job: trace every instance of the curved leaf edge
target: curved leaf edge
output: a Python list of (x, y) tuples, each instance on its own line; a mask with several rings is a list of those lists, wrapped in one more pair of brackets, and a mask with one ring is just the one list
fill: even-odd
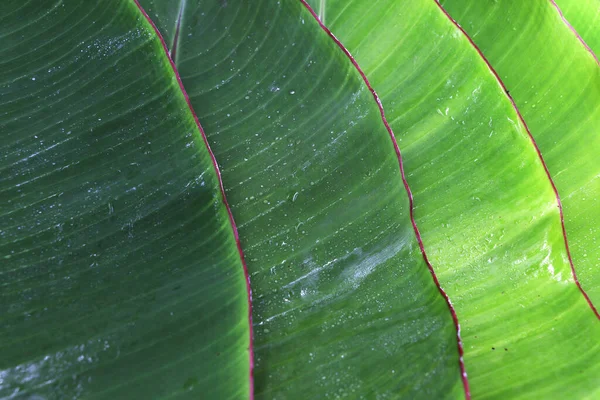
[[(190, 101), (189, 96), (183, 85), (180, 75), (173, 60), (173, 56), (175, 56), (175, 50), (172, 55), (162, 35), (150, 17), (141, 5), (138, 0), (133, 0), (135, 4), (160, 41), (166, 56), (170, 64), (179, 87), (184, 97), (188, 107), (193, 117), (211, 159), (212, 164), (218, 180), (219, 189), (223, 204), (226, 209), (243, 269), (247, 292), (249, 335), (249, 343), (248, 347), (249, 355), (249, 399), (254, 400), (254, 362), (252, 310), (252, 293), (249, 273), (240, 240), (237, 226), (227, 200), (223, 183), (221, 172), (213, 152), (208, 141), (204, 130)], [(181, 12), (178, 19), (178, 29), (181, 18)], [(177, 45), (177, 36), (173, 44)]]
[[(476, 51), (494, 76), (508, 98), (517, 114), (520, 121), (523, 125), (532, 144), (537, 154), (554, 193), (559, 211), (560, 220), (563, 238), (573, 280), (597, 319), (600, 320), (600, 314), (590, 298), (580, 283), (578, 279), (575, 267), (571, 256), (564, 219), (564, 214), (561, 199), (557, 188), (547, 166), (541, 151), (526, 122), (523, 116), (505, 84), (481, 50), (466, 31), (450, 14), (443, 6), (439, 0), (434, 1), (443, 14), (459, 29)], [(549, 0), (557, 9), (563, 20), (575, 34), (592, 55), (598, 60), (592, 50), (587, 46), (583, 40), (564, 18), (554, 0)]]
[(345, 55), (360, 75), (376, 103), (380, 113), (382, 121), (391, 139), (398, 161), (402, 182), (409, 200), (409, 211), (411, 224), (419, 246), (420, 251), (435, 284), (440, 294), (444, 299), (450, 311), (456, 331), (457, 346), (459, 354), (459, 365), (461, 373), (461, 379), (463, 386), (466, 400), (471, 400), (470, 388), (464, 361), (464, 347), (462, 342), (460, 325), (456, 311), (448, 295), (442, 287), (438, 279), (435, 271), (428, 257), (423, 243), (421, 234), (417, 225), (414, 215), (414, 201), (412, 192), (406, 178), (402, 156), (395, 136), (386, 118), (383, 105), (377, 93), (356, 60), (349, 51), (343, 44), (321, 20), (319, 16), (308, 3), (306, 0), (299, 0), (317, 22), (322, 30), (330, 37)]
[(555, 0), (549, 0), (551, 4), (557, 11), (561, 19), (570, 30), (571, 30), (578, 40), (585, 48), (591, 55), (600, 67), (600, 60), (591, 48), (585, 41), (583, 38), (573, 26), (567, 19)]

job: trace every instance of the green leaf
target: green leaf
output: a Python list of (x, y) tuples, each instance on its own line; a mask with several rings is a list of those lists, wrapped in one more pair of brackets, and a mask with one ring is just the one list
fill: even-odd
[[(21, 399), (206, 398), (260, 398), (470, 398), (469, 384), (474, 398), (598, 398), (600, 323), (590, 300), (600, 301), (599, 191), (600, 64), (595, 56), (597, 8), (592, 1), (546, 0), (443, 0), (443, 6), (432, 0), (309, 0), (314, 11), (302, 0), (269, 1), (219, 0), (141, 0), (149, 17), (135, 0), (24, 2), (4, 0), (0, 7), (0, 397)], [(253, 356), (249, 279), (252, 283), (256, 360)], [(206, 139), (186, 94), (207, 131)]]
[(83, 0), (28, 2), (8, 0), (0, 4), (0, 286), (0, 397), (20, 399), (80, 399), (247, 398), (249, 394), (249, 306), (243, 267), (212, 162), (159, 39), (133, 2), (112, 0), (91, 3)]
[(600, 5), (597, 0), (551, 0), (565, 22), (573, 31), (577, 35), (579, 35), (585, 46), (588, 46), (592, 53), (592, 55), (598, 61), (597, 55), (600, 53), (600, 31), (598, 27), (600, 24)]
[[(565, 225), (572, 257), (580, 282), (593, 302), (600, 303), (600, 229), (597, 222), (600, 218), (600, 166), (597, 155), (600, 151), (600, 137), (597, 133), (600, 125), (600, 69), (595, 59), (561, 18), (556, 8), (547, 0), (535, 0), (516, 8), (507, 1), (467, 7), (460, 1), (443, 2), (447, 9), (468, 31), (495, 67), (518, 105), (543, 155), (561, 198), (564, 211)], [(478, 23), (484, 15), (488, 23), (484, 25)]]
[[(600, 324), (572, 279), (561, 228), (560, 216), (553, 190), (533, 144), (503, 88), (468, 39), (444, 14), (433, 0), (379, 1), (376, 6), (367, 1), (311, 1), (317, 11), (325, 4), (325, 22), (355, 56), (378, 93), (404, 155), (408, 179), (415, 195), (416, 219), (423, 234), (423, 240), (441, 282), (453, 302), (462, 327), (466, 367), (474, 398), (594, 398), (598, 392)], [(546, 106), (531, 126), (535, 136), (537, 131), (572, 132), (557, 151), (546, 154), (548, 162), (562, 160), (561, 168), (572, 171), (556, 183), (575, 188), (563, 198), (567, 215), (567, 226), (575, 253), (587, 247), (588, 256), (597, 251), (595, 230), (600, 208), (590, 209), (592, 196), (569, 196), (578, 189), (591, 190), (598, 180), (596, 151), (589, 151), (599, 140), (590, 136), (592, 123), (599, 126), (594, 118), (589, 122), (577, 117), (598, 105), (598, 92), (592, 89), (584, 95), (579, 91), (568, 94), (582, 79), (577, 77), (577, 71), (594, 80), (589, 59), (574, 63), (563, 56), (563, 67), (543, 56), (551, 53), (547, 44), (565, 45), (565, 51), (580, 52), (571, 32), (559, 27), (571, 36), (550, 36), (549, 28), (537, 9), (544, 0), (491, 6), (491, 1), (463, 2), (470, 18), (458, 20), (467, 28), (478, 24), (473, 36), (496, 49), (492, 65), (522, 67), (533, 59), (538, 67), (518, 70), (508, 87), (518, 100), (521, 92), (535, 83), (535, 91), (548, 98), (548, 88), (561, 86), (566, 99)], [(574, 226), (577, 206), (586, 211), (586, 236)], [(570, 114), (561, 112), (561, 105), (570, 108)], [(580, 112), (570, 106), (575, 101)], [(582, 184), (592, 177), (591, 185)]]
[[(358, 73), (338, 46), (327, 36), (300, 2), (189, 1), (184, 2), (176, 55), (177, 67), (221, 167), (227, 194), (235, 216), (251, 274), (254, 302), (256, 369), (256, 395), (260, 398), (315, 398), (377, 395), (389, 398), (464, 398), (457, 352), (456, 334), (447, 305), (438, 291), (419, 250), (410, 221), (408, 202), (392, 142), (383, 124), (377, 105)], [(178, 16), (179, 4), (156, 1), (141, 1), (147, 11), (165, 31), (167, 44), (175, 37), (177, 20), (162, 15)]]

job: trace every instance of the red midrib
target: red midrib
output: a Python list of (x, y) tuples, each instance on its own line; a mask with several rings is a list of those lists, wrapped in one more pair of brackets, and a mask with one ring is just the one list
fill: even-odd
[(573, 279), (576, 285), (584, 297), (589, 306), (599, 321), (600, 319), (600, 314), (579, 282), (571, 255), (565, 226), (563, 209), (559, 193), (540, 150), (526, 122), (519, 109), (504, 83), (496, 71), (492, 66), (483, 53), (464, 29), (452, 17), (444, 8), (438, 0), (434, 0), (438, 7), (451, 22), (460, 30), (477, 52), (497, 80), (507, 96), (517, 114), (519, 119), (523, 125), (544, 169), (546, 175), (550, 183), (555, 196), (559, 212), (562, 231), (566, 251), (568, 258)]
[[(254, 400), (254, 361), (253, 338), (252, 309), (252, 294), (247, 266), (239, 237), (238, 230), (226, 197), (220, 170), (213, 152), (212, 152), (205, 133), (193, 108), (174, 62), (169, 53), (169, 50), (161, 34), (138, 0), (134, 0), (134, 2), (151, 26), (160, 40), (177, 80), (179, 87), (183, 94), (190, 111), (200, 132), (205, 145), (209, 153), (219, 183), (219, 187), (223, 203), (227, 211), (229, 220), (232, 228), (240, 259), (242, 263), (246, 284), (248, 308), (249, 338), (249, 376), (250, 400)], [(179, 30), (179, 24), (181, 20), (181, 10), (179, 20), (178, 18), (177, 33)]]
[(462, 341), (460, 334), (460, 326), (456, 312), (448, 295), (441, 286), (433, 267), (429, 260), (423, 244), (422, 238), (414, 217), (414, 206), (413, 195), (409, 185), (406, 179), (401, 153), (394, 134), (387, 121), (383, 107), (380, 99), (376, 92), (371, 85), (368, 79), (352, 55), (332, 32), (324, 25), (310, 5), (304, 0), (299, 0), (316, 20), (320, 26), (344, 53), (349, 59), (361, 76), (376, 102), (384, 125), (389, 133), (398, 161), (403, 185), (407, 193), (409, 200), (410, 219), (421, 253), (438, 290), (446, 302), (451, 313), (456, 332), (457, 344), (459, 355), (459, 364), (466, 400), (471, 400), (470, 389), (464, 362), (464, 351)]

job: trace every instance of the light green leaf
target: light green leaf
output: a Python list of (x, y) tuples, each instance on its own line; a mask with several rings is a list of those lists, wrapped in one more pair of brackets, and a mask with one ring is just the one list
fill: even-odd
[(561, 198), (564, 211), (566, 230), (572, 257), (580, 282), (593, 302), (600, 303), (600, 229), (598, 223), (600, 219), (600, 164), (597, 156), (600, 152), (600, 66), (560, 17), (555, 7), (548, 0), (536, 0), (517, 5), (513, 1), (483, 2), (467, 6), (462, 1), (445, 1), (444, 5), (455, 19), (465, 27), (497, 70), (517, 103), (543, 155)]
[(596, 0), (550, 0), (564, 19), (565, 23), (573, 30), (575, 34), (579, 36), (594, 54), (592, 56), (597, 57), (600, 52), (600, 31), (598, 28), (600, 25), (600, 1)]
[(249, 398), (249, 312), (243, 267), (211, 159), (159, 39), (133, 2), (112, 0), (92, 3), (81, 0), (30, 2), (4, 0), (0, 9), (0, 397), (14, 399), (102, 399)]
[[(538, 155), (505, 92), (475, 48), (432, 0), (381, 1), (377, 2), (328, 0), (326, 4), (326, 23), (354, 55), (378, 92), (404, 155), (409, 182), (415, 193), (416, 217), (433, 264), (456, 309), (462, 327), (466, 367), (474, 398), (595, 398), (598, 394), (600, 325), (572, 278), (562, 233), (557, 202)], [(476, 24), (486, 32), (474, 31), (476, 40), (489, 40), (499, 51), (491, 61), (508, 66), (523, 66), (531, 58), (540, 64), (523, 79), (526, 71), (521, 69), (514, 79), (522, 79), (522, 88), (531, 84), (536, 75), (536, 90), (546, 95), (547, 85), (577, 83), (577, 77), (552, 78), (567, 69), (542, 58), (548, 43), (566, 43), (565, 48), (577, 52), (580, 44), (565, 39), (538, 33), (542, 21), (532, 9), (534, 2), (501, 2), (504, 6), (491, 7), (491, 1), (457, 2), (480, 12), (461, 22), (466, 28)], [(553, 155), (557, 158), (570, 154), (562, 165), (578, 173), (579, 183), (597, 173), (597, 162), (589, 148), (597, 142), (596, 138), (577, 143), (571, 138)], [(552, 129), (562, 120), (561, 104), (556, 103), (552, 112), (547, 106), (541, 116)], [(581, 109), (598, 108), (587, 104), (598, 104), (596, 91), (591, 91), (578, 102)], [(569, 118), (572, 133), (587, 129), (585, 121)], [(598, 235), (590, 232), (585, 238), (589, 253), (598, 249), (591, 243)], [(587, 216), (588, 230), (598, 219), (597, 208)], [(588, 62), (569, 67), (587, 69)], [(322, 4), (316, 0), (312, 4), (316, 11)], [(523, 18), (518, 21), (510, 19), (516, 13)], [(537, 126), (530, 125), (535, 135)]]

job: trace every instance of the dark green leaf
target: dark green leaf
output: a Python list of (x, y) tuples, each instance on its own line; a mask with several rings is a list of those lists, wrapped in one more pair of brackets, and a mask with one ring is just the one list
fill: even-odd
[[(210, 0), (184, 2), (176, 61), (184, 83), (222, 168), (223, 178), (247, 256), (254, 296), (256, 353), (256, 396), (269, 399), (371, 396), (372, 392), (383, 398), (460, 398), (464, 396), (459, 368), (456, 335), (448, 307), (440, 295), (421, 256), (408, 215), (408, 203), (392, 142), (381, 120), (376, 103), (358, 73), (337, 45), (326, 35), (299, 1), (255, 2)], [(161, 15), (176, 15), (178, 4), (156, 1), (141, 1), (150, 15), (160, 14), (157, 21), (166, 31), (169, 44), (178, 22)]]
[(109, 0), (93, 4), (82, 0), (27, 2), (9, 0), (0, 4), (0, 398), (23, 399), (104, 399), (247, 398), (249, 393), (249, 341), (248, 306), (244, 273), (213, 165), (160, 41), (133, 2)]

